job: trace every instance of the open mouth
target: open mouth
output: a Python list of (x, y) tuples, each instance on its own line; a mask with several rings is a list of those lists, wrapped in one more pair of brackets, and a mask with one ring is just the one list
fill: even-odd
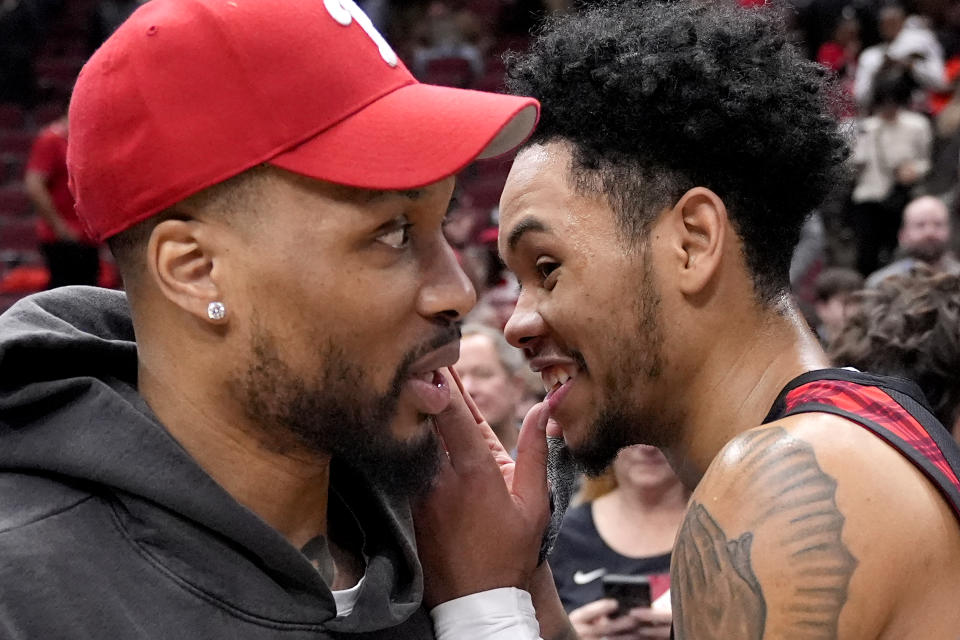
[(540, 370), (541, 379), (548, 397), (557, 393), (566, 385), (570, 384), (575, 378), (580, 369), (574, 365), (560, 364), (545, 367)]
[(404, 387), (411, 395), (414, 404), (418, 411), (427, 415), (435, 415), (441, 412), (450, 404), (450, 390), (445, 379), (440, 370), (431, 370), (410, 375), (404, 383)]

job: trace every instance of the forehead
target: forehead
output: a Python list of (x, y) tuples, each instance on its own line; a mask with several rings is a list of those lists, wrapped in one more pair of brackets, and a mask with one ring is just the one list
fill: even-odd
[(945, 208), (934, 202), (923, 202), (907, 209), (905, 213), (906, 220), (908, 224), (920, 224), (946, 222), (948, 218), (948, 214)]
[(512, 253), (527, 233), (547, 232), (568, 237), (598, 237), (613, 234), (613, 213), (605, 199), (599, 195), (585, 194), (574, 188), (571, 172), (572, 155), (566, 143), (555, 142), (525, 148), (517, 155), (506, 182), (500, 204), (500, 253), (505, 256)]
[(499, 357), (492, 339), (484, 334), (473, 334), (462, 337), (461, 348), (460, 363), (475, 363), (483, 361), (499, 363)]

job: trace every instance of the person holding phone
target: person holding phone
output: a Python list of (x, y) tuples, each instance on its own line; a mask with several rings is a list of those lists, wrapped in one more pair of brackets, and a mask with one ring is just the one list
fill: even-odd
[[(671, 601), (676, 640), (764, 640), (811, 637), (851, 640), (913, 638), (956, 640), (960, 622), (960, 450), (913, 382), (833, 367), (790, 296), (789, 265), (804, 220), (833, 187), (847, 147), (829, 106), (834, 93), (819, 67), (790, 44), (781, 14), (766, 7), (747, 9), (727, 2), (637, 1), (610, 3), (549, 20), (528, 51), (507, 63), (509, 91), (539, 98), (543, 115), (533, 136), (516, 155), (500, 201), (499, 250), (520, 284), (519, 300), (504, 332), (509, 342), (522, 350), (549, 390), (545, 403), (571, 454), (586, 470), (604, 470), (623, 447), (640, 443), (658, 445), (692, 495), (671, 560)], [(507, 512), (484, 483), (456, 486), (438, 484), (445, 503), (464, 505), (445, 530), (438, 516), (432, 534), (448, 547), (466, 548), (489, 532), (461, 526), (463, 520), (531, 521), (538, 504)], [(430, 563), (454, 582), (460, 566)]]
[[(537, 122), (538, 104), (532, 99), (425, 85), (417, 82), (352, 0), (152, 0), (136, 10), (84, 66), (72, 94), (67, 165), (81, 225), (114, 253), (127, 291), (68, 286), (21, 300), (0, 318), (0, 635), (9, 638), (183, 638), (424, 640), (497, 637), (477, 628), (458, 630), (478, 601), (487, 616), (502, 610), (538, 629), (529, 598), (511, 563), (499, 563), (498, 576), (457, 584), (457, 593), (431, 586), (430, 605), (448, 604), (440, 615), (423, 607), (425, 574), (417, 556), (410, 505), (431, 483), (446, 459), (437, 430), (456, 459), (456, 435), (477, 429), (460, 393), (442, 372), (458, 359), (461, 320), (475, 303), (475, 293), (442, 232), (457, 173), (478, 156), (495, 156), (521, 143)], [(536, 488), (546, 477), (521, 459), (517, 476)], [(502, 553), (520, 546), (501, 534)], [(536, 540), (525, 566), (536, 564)]]
[[(690, 492), (682, 484), (659, 449), (645, 445), (636, 445), (622, 450), (609, 470), (599, 477), (586, 479), (581, 497), (587, 501), (569, 510), (564, 519), (550, 562), (560, 598), (576, 631), (583, 640), (606, 638), (638, 639), (645, 638), (668, 638), (671, 621), (669, 599), (671, 547), (683, 518)], [(659, 603), (656, 609), (650, 607), (655, 600)]]

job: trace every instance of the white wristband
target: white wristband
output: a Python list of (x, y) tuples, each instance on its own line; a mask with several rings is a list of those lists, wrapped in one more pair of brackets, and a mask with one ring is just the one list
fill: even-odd
[(443, 603), (430, 611), (437, 640), (462, 640), (466, 638), (473, 640), (539, 640), (539, 628), (529, 592), (515, 588), (507, 587), (472, 594)]

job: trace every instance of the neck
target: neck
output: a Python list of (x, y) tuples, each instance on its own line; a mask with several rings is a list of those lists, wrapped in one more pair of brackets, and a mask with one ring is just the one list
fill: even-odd
[(299, 549), (315, 536), (325, 534), (327, 527), (327, 493), (329, 485), (329, 457), (270, 451), (256, 435), (259, 425), (249, 425), (247, 417), (236, 415), (236, 409), (219, 412), (216, 407), (234, 407), (236, 403), (199, 385), (193, 386), (169, 384), (170, 380), (189, 379), (172, 372), (155, 372), (141, 362), (139, 374), (139, 391), (170, 434), (179, 442), (204, 470), (241, 504), (253, 511)]
[(682, 387), (681, 397), (699, 399), (687, 408), (678, 426), (679, 441), (663, 450), (685, 485), (692, 488), (698, 484), (709, 465), (726, 443), (742, 432), (760, 425), (785, 385), (803, 372), (830, 367), (830, 362), (817, 341), (792, 303), (782, 302), (777, 310), (758, 310), (751, 321), (732, 323), (724, 335), (713, 331), (705, 342), (711, 345), (705, 352), (698, 352), (696, 366), (689, 368), (695, 372)]
[(635, 513), (647, 518), (655, 514), (668, 514), (685, 511), (689, 497), (689, 491), (681, 482), (675, 482), (666, 488), (662, 486), (648, 487), (637, 487), (624, 484), (618, 486), (618, 489), (610, 493), (623, 507), (623, 513)]

